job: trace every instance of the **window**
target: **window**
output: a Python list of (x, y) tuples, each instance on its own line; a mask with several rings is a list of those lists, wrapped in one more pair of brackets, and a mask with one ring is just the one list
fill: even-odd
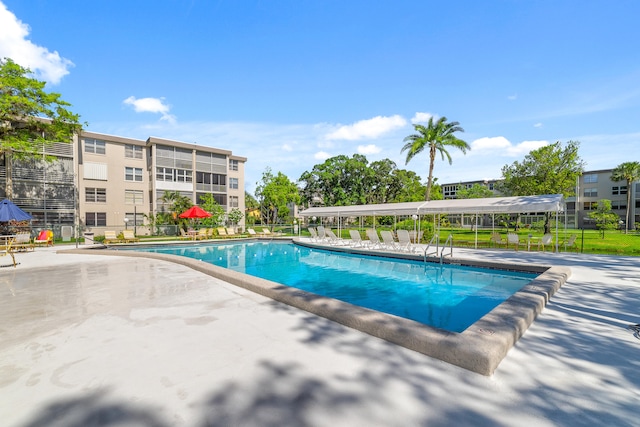
[(627, 186), (613, 186), (612, 189), (612, 195), (626, 195), (627, 193)]
[(142, 151), (143, 147), (129, 144), (125, 144), (125, 157), (128, 158), (142, 159)]
[(131, 212), (133, 213), (125, 213), (125, 217), (128, 221), (127, 222), (127, 226), (140, 226), (144, 225), (144, 214), (140, 213), (135, 213)]
[(221, 185), (226, 185), (226, 175), (215, 174), (200, 172), (196, 172), (196, 183), (206, 184)]
[(595, 210), (597, 209), (597, 202), (584, 202), (583, 205), (584, 211)]
[(88, 226), (106, 226), (106, 213), (102, 212), (87, 212), (85, 215), (85, 225)]
[(232, 189), (237, 189), (239, 188), (238, 179), (236, 178), (229, 178), (229, 188)]
[(231, 160), (230, 158), (229, 163), (229, 170), (234, 171), (238, 171), (238, 160)]
[(105, 141), (98, 140), (94, 139), (85, 139), (85, 150), (83, 150), (87, 153), (100, 154), (105, 154), (106, 152), (106, 145)]
[(442, 186), (443, 196), (446, 197), (455, 197), (457, 190), (457, 185), (444, 185), (446, 186)]
[(175, 182), (192, 182), (192, 171), (183, 169), (177, 169), (162, 167), (157, 167), (156, 172), (156, 178), (158, 181)]
[(106, 188), (85, 188), (85, 202), (103, 203), (107, 202), (106, 201)]
[(190, 170), (179, 169), (175, 169), (175, 181), (178, 182), (192, 182), (192, 171)]
[(596, 174), (588, 174), (583, 176), (583, 181), (585, 184), (588, 183), (597, 183), (598, 181), (598, 175)]
[(167, 181), (169, 182), (173, 181), (173, 169), (171, 168), (157, 167), (156, 170), (156, 179), (159, 181)]
[(143, 196), (143, 191), (141, 190), (125, 190), (125, 204), (127, 204), (142, 205), (144, 201)]
[(236, 196), (229, 196), (229, 207), (234, 208), (240, 207), (239, 206), (239, 198)]
[(626, 210), (627, 206), (626, 205), (626, 201), (611, 201), (611, 205), (612, 209), (617, 210)]
[(597, 197), (598, 195), (598, 193), (597, 188), (585, 188), (584, 191), (584, 196), (587, 197)]
[(125, 180), (128, 181), (136, 181), (141, 182), (143, 181), (142, 168), (125, 167)]

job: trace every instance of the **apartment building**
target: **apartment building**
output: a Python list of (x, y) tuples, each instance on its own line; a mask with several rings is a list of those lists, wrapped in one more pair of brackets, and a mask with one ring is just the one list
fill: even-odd
[[(4, 198), (11, 194), (12, 201), (24, 210), (32, 215), (33, 219), (31, 223), (34, 228), (43, 228), (50, 224), (60, 224), (73, 225), (76, 211), (75, 204), (75, 143), (55, 143), (43, 145), (39, 156), (28, 160), (17, 161), (8, 157), (3, 152), (0, 156), (0, 196)], [(47, 162), (44, 158), (55, 158), (54, 162)], [(7, 187), (10, 183), (12, 188), (9, 192)]]
[[(43, 147), (43, 159), (12, 162), (13, 201), (34, 217), (32, 228), (52, 228), (57, 235), (65, 228), (76, 227), (99, 235), (106, 229), (134, 228), (138, 234), (150, 234), (148, 217), (165, 209), (160, 200), (165, 191), (176, 191), (198, 204), (204, 194), (210, 193), (226, 212), (236, 207), (244, 213), (244, 169), (247, 158), (234, 155), (231, 151), (154, 137), (143, 140), (85, 131), (75, 136), (71, 144), (57, 143)], [(3, 194), (7, 183), (7, 169), (4, 158), (0, 158), (0, 182)], [(44, 155), (55, 158), (54, 162), (44, 162)], [(245, 222), (243, 218), (237, 226), (243, 230)]]
[[(578, 179), (576, 185), (575, 196), (566, 199), (567, 221), (567, 226), (571, 228), (595, 228), (595, 223), (589, 219), (589, 213), (597, 208), (598, 200), (606, 199), (611, 201), (613, 212), (619, 215), (622, 227), (626, 219), (627, 209), (627, 192), (631, 190), (631, 208), (630, 215), (633, 224), (629, 224), (629, 229), (635, 228), (635, 223), (640, 223), (640, 183), (634, 183), (629, 190), (625, 181), (616, 182), (611, 180), (613, 169), (602, 169), (604, 170), (585, 171)], [(477, 181), (442, 184), (443, 195), (445, 199), (455, 199), (458, 188), (469, 188), (476, 184), (485, 186), (494, 192), (496, 196), (503, 195), (494, 189), (497, 180), (485, 181)], [(540, 213), (533, 213), (521, 217), (522, 224), (528, 224), (538, 221), (542, 218)]]
[(595, 223), (588, 218), (589, 213), (597, 208), (598, 200), (607, 199), (611, 201), (612, 209), (620, 218), (622, 228), (626, 220), (628, 191), (631, 191), (631, 199), (630, 214), (631, 222), (627, 228), (631, 229), (635, 228), (635, 223), (640, 222), (640, 183), (632, 183), (631, 188), (627, 188), (627, 181), (611, 181), (613, 169), (606, 169), (584, 172), (579, 179), (576, 188), (576, 196), (567, 199), (567, 211), (573, 225), (579, 228), (595, 228)]

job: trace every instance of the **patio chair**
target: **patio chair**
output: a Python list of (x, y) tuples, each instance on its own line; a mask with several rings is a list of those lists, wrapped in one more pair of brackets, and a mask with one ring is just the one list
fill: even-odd
[(326, 228), (328, 229), (325, 229), (326, 240), (327, 240), (329, 244), (336, 245), (340, 245), (344, 244), (343, 238), (338, 237), (330, 228)]
[(135, 243), (140, 241), (140, 239), (136, 237), (133, 231), (125, 229), (122, 233), (125, 243)]
[(358, 230), (349, 230), (349, 233), (351, 238), (351, 242), (350, 246), (355, 247), (365, 247), (365, 241), (362, 240), (360, 233)]
[(507, 247), (508, 249), (509, 245), (513, 245), (516, 251), (518, 251), (519, 247), (522, 243), (520, 240), (519, 236), (517, 233), (510, 232), (507, 236)]
[(267, 228), (263, 228), (262, 234), (266, 236), (271, 236), (274, 234)]
[(114, 230), (105, 230), (103, 243), (106, 244), (115, 243), (119, 243), (120, 241), (117, 236)]
[(553, 252), (553, 235), (549, 233), (543, 235), (543, 237), (539, 240), (538, 245), (538, 249), (542, 249), (542, 251), (544, 251), (546, 246), (550, 246)]
[(16, 251), (33, 251), (35, 246), (31, 239), (29, 232), (20, 232), (16, 233), (14, 243), (12, 247)]
[(400, 229), (396, 232), (398, 239), (398, 249), (404, 251), (411, 252), (415, 252), (415, 247), (412, 243), (410, 234), (408, 230)]
[(575, 249), (576, 252), (578, 252), (578, 248), (576, 240), (577, 239), (577, 235), (576, 234), (572, 234), (566, 241), (562, 242), (561, 246), (565, 248), (565, 250), (568, 250)]
[(325, 227), (320, 225), (321, 226), (317, 226), (317, 241), (320, 242), (327, 240), (326, 232), (325, 231)]
[(236, 237), (237, 235), (234, 228), (232, 227), (227, 227), (226, 229), (228, 237)]
[(395, 250), (399, 249), (396, 242), (391, 231), (387, 230), (383, 230), (379, 233), (382, 238), (382, 246), (386, 249)]
[(15, 239), (11, 238), (6, 241), (6, 244), (0, 246), (0, 257), (9, 255), (11, 257), (14, 268), (16, 267), (16, 262), (13, 249), (14, 240)]
[(313, 227), (308, 227), (308, 230), (311, 236), (311, 238), (310, 236), (311, 241), (318, 241), (318, 235), (317, 230)]
[(256, 231), (252, 228), (249, 228), (248, 227), (247, 232), (251, 237), (257, 236), (257, 235)]
[(369, 240), (368, 246), (373, 249), (382, 247), (382, 242), (381, 242), (377, 232), (375, 229), (366, 229), (366, 234)]
[(498, 232), (492, 232), (489, 241), (489, 245), (492, 246), (500, 247), (504, 245), (506, 247), (507, 243)]
[(36, 245), (40, 245), (53, 246), (54, 242), (53, 243), (54, 236), (52, 231), (50, 230), (42, 230), (36, 239), (34, 239), (34, 244)]

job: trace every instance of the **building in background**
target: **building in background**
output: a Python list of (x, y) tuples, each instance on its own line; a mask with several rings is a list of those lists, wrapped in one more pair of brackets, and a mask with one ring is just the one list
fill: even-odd
[[(12, 162), (13, 201), (34, 217), (32, 224), (33, 229), (51, 228), (57, 236), (66, 227), (89, 230), (100, 236), (104, 229), (117, 230), (132, 227), (139, 234), (151, 234), (147, 220), (148, 216), (162, 211), (164, 207), (159, 200), (166, 190), (178, 192), (198, 204), (202, 195), (210, 193), (226, 212), (236, 207), (244, 213), (244, 169), (247, 158), (234, 155), (231, 151), (153, 137), (142, 140), (84, 131), (75, 136), (72, 143), (57, 143), (43, 146), (43, 158)], [(0, 160), (0, 196), (4, 196), (7, 179), (7, 167), (3, 156)], [(244, 230), (244, 217), (237, 226)], [(44, 161), (45, 155), (54, 161)]]
[[(635, 229), (635, 223), (640, 223), (640, 183), (633, 183), (632, 188), (628, 190), (626, 181), (615, 182), (611, 180), (613, 169), (603, 169), (605, 170), (586, 171), (577, 179), (575, 195), (566, 199), (567, 213), (567, 228), (595, 228), (595, 222), (589, 219), (589, 213), (597, 208), (598, 201), (604, 199), (611, 200), (612, 209), (620, 218), (622, 229), (626, 220), (627, 206), (627, 191), (632, 191), (631, 197), (630, 216), (633, 220), (634, 224), (629, 224), (629, 229)], [(444, 199), (455, 199), (457, 190), (461, 188), (470, 188), (475, 184), (486, 186), (497, 196), (504, 196), (493, 188), (497, 180), (480, 180), (455, 183), (441, 184)], [(541, 220), (543, 213), (532, 213), (521, 217), (522, 224), (526, 225)], [(467, 217), (466, 221), (471, 221)]]

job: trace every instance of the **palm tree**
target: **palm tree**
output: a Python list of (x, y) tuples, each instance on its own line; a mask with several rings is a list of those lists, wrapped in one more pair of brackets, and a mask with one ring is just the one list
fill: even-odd
[(404, 137), (405, 144), (400, 153), (407, 151), (406, 164), (418, 154), (428, 147), (429, 151), (429, 172), (425, 197), (425, 200), (429, 201), (433, 182), (433, 174), (436, 152), (440, 152), (442, 159), (447, 158), (450, 165), (452, 161), (450, 154), (445, 148), (449, 146), (457, 148), (466, 154), (466, 151), (471, 149), (468, 143), (456, 137), (454, 132), (464, 132), (463, 128), (459, 126), (459, 122), (453, 122), (447, 123), (446, 117), (442, 117), (435, 122), (431, 116), (427, 126), (416, 124), (412, 125), (418, 133)]
[(626, 210), (625, 233), (628, 232), (630, 219), (631, 196), (632, 190), (632, 183), (640, 178), (640, 162), (626, 162), (619, 165), (612, 170), (611, 180), (616, 182), (621, 181), (626, 181), (627, 185), (627, 203)]

